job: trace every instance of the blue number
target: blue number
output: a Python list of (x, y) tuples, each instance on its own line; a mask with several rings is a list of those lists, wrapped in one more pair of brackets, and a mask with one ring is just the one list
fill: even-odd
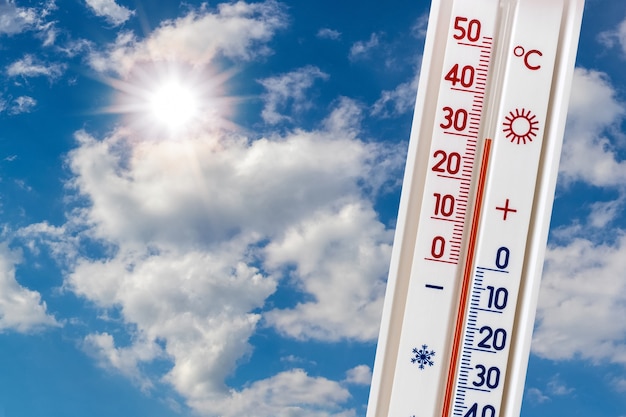
[[(494, 417), (496, 416), (495, 407), (494, 407), (490, 405), (486, 405), (482, 408), (481, 417)], [(463, 417), (478, 417), (478, 404), (474, 403)]]
[[(497, 351), (503, 350), (506, 345), (506, 341), (507, 335), (506, 330), (499, 328), (494, 331), (490, 326), (483, 326), (479, 331), (480, 335), (484, 332), (488, 333), (487, 334), (482, 341), (478, 342), (478, 347), (489, 349), (493, 348)], [(489, 340), (493, 338), (492, 342)]]
[(497, 289), (492, 286), (487, 286), (489, 293), (488, 308), (492, 308), (492, 306), (499, 310), (502, 310), (506, 307), (508, 299), (508, 290), (502, 287)]
[(483, 365), (479, 364), (474, 367), (479, 370), (478, 376), (479, 380), (477, 381), (473, 381), (472, 384), (477, 387), (479, 387), (486, 384), (489, 388), (493, 389), (497, 387), (499, 383), (500, 374), (500, 370), (496, 367), (492, 367), (488, 369)]

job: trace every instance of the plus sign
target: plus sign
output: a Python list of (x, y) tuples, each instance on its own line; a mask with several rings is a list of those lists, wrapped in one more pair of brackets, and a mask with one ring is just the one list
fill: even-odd
[(509, 207), (509, 199), (506, 199), (504, 207), (496, 207), (497, 210), (499, 210), (503, 211), (503, 220), (505, 221), (507, 220), (507, 216), (509, 212), (515, 213), (518, 210)]

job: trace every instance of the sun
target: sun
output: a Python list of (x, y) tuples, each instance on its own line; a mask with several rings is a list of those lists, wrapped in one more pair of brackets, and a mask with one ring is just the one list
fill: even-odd
[(199, 116), (200, 108), (200, 99), (190, 85), (187, 84), (177, 79), (166, 80), (162, 85), (156, 87), (155, 92), (148, 97), (148, 110), (153, 118), (155, 123), (159, 123), (163, 125), (168, 129), (172, 131), (176, 131), (183, 128)]
[(135, 68), (133, 72), (120, 78), (109, 78), (102, 80), (116, 91), (114, 104), (106, 108), (101, 112), (121, 115), (124, 119), (124, 125), (145, 137), (168, 139), (180, 138), (203, 131), (227, 128), (231, 128), (235, 125), (231, 120), (233, 108), (236, 98), (225, 94), (225, 85), (233, 72), (215, 72), (208, 68), (197, 68), (178, 64), (157, 62), (141, 67)]

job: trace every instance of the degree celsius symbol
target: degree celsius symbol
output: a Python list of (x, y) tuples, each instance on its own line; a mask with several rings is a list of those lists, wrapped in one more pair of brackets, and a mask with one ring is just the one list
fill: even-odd
[(535, 55), (539, 57), (543, 56), (543, 54), (540, 50), (534, 49), (527, 51), (521, 46), (519, 45), (514, 48), (513, 52), (516, 57), (522, 58), (525, 66), (530, 70), (539, 70), (542, 66), (539, 64), (534, 65), (530, 63), (533, 61), (534, 63), (533, 56)]
[(519, 415), (555, 185), (584, 0), (433, 0), (430, 14), (391, 263), (367, 413), (367, 417), (515, 417)]

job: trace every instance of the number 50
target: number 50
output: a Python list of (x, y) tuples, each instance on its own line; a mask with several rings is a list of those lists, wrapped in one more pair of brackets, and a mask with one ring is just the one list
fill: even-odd
[(457, 16), (454, 24), (455, 34), (453, 35), (454, 39), (461, 40), (465, 38), (472, 42), (476, 42), (480, 38), (481, 26), (481, 21), (474, 19), (470, 20), (465, 17)]

